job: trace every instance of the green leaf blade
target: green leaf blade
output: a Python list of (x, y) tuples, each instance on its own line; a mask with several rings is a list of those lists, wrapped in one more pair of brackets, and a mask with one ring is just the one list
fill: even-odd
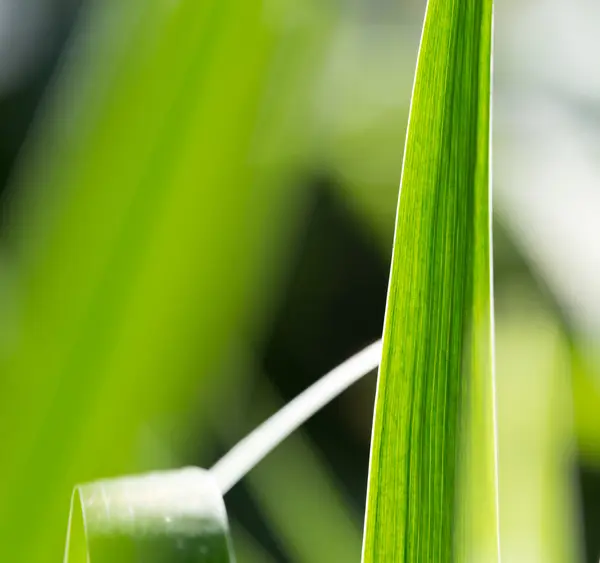
[[(497, 531), (491, 330), (489, 151), (490, 80), (492, 1), (429, 0), (419, 56), (404, 161), (384, 333), (384, 347), (379, 377), (371, 458), (367, 514), (363, 561), (428, 562), (467, 560), (479, 556), (495, 541)], [(483, 514), (474, 515), (475, 498)]]
[(227, 516), (220, 490), (209, 472), (200, 468), (188, 467), (181, 469), (99, 481), (76, 487), (72, 500), (64, 563), (71, 563), (134, 563), (140, 561), (151, 563), (229, 563), (233, 561)]

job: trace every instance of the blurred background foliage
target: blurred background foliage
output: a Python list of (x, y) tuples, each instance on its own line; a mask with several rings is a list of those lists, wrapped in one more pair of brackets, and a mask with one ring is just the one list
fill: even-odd
[[(0, 0), (0, 178), (2, 189), (0, 256), (0, 425), (3, 448), (0, 469), (0, 560), (32, 563), (61, 559), (72, 484), (118, 474), (192, 464), (209, 468), (236, 440), (333, 366), (381, 335), (403, 142), (425, 0), (355, 0), (322, 2), (290, 0), (172, 1)], [(600, 174), (597, 156), (600, 145), (600, 77), (595, 62), (600, 9), (593, 0), (507, 0), (496, 5), (494, 111), (495, 265), (501, 524), (504, 557), (511, 562), (597, 561), (600, 551)], [(359, 561), (375, 380), (372, 376), (360, 382), (305, 425), (226, 496), (239, 562), (277, 561), (304, 562)]]

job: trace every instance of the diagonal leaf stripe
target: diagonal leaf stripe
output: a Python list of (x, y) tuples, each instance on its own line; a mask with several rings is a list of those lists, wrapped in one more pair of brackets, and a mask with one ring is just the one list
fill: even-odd
[(458, 561), (499, 561), (497, 527), (497, 494), (493, 365), (493, 325), (490, 253), (491, 242), (489, 160), (492, 20), (492, 0), (429, 0), (417, 64), (401, 183), (375, 412), (362, 562), (431, 563)]

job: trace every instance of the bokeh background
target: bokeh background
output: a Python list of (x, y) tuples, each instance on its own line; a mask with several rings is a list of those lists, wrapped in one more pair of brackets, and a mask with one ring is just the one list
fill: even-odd
[[(0, 0), (0, 437), (0, 561), (59, 561), (62, 556), (71, 489), (75, 483), (114, 475), (193, 464), (208, 468), (237, 440), (316, 379), (381, 334), (407, 115), (425, 1), (421, 0), (128, 0)], [(598, 561), (600, 549), (600, 76), (596, 55), (600, 50), (600, 5), (594, 0), (505, 0), (496, 2), (494, 81), (494, 247), (501, 524), (504, 559), (513, 563)], [(375, 381), (371, 374), (309, 421), (231, 491), (226, 500), (239, 562), (359, 562)]]

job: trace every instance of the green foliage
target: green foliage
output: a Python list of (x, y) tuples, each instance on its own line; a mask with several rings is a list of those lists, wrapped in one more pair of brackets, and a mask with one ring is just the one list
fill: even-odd
[(571, 371), (572, 377), (574, 407), (575, 429), (577, 434), (579, 454), (586, 463), (593, 467), (600, 467), (600, 418), (598, 414), (600, 410), (600, 362), (596, 349), (590, 350), (590, 346), (576, 340), (571, 349), (572, 361)]
[[(376, 25), (363, 37), (365, 21), (348, 22), (345, 8), (333, 19), (330, 5), (252, 0), (131, 0), (127, 2), (98, 2), (82, 19), (60, 76), (51, 89), (16, 174), (0, 259), (0, 425), (4, 450), (0, 470), (0, 560), (36, 563), (60, 559), (73, 483), (180, 464), (188, 427), (207, 429), (213, 416), (222, 432), (223, 404), (231, 419), (244, 376), (220, 370), (240, 336), (260, 340), (261, 314), (273, 293), (274, 274), (286, 268), (293, 249), (288, 236), (303, 205), (294, 186), (307, 180), (297, 172), (305, 165), (338, 179), (340, 192), (385, 241), (394, 212), (388, 201), (405, 104), (399, 92), (411, 77), (395, 65), (406, 58), (404, 29)], [(398, 211), (374, 432), (363, 561), (381, 563), (496, 562), (498, 542), (490, 264), (489, 136), (492, 0), (430, 0), (415, 83)], [(528, 311), (499, 328), (500, 366), (512, 375), (499, 385), (502, 462), (500, 466), (503, 548), (509, 560), (534, 551), (557, 562), (576, 559), (578, 547), (567, 452), (572, 446), (564, 376), (563, 337), (555, 319), (541, 324)], [(295, 436), (250, 476), (246, 482), (280, 549), (295, 561), (350, 561), (358, 553), (359, 533), (345, 499), (307, 442)], [(574, 340), (571, 355), (579, 454), (590, 465), (600, 464), (598, 361)], [(91, 543), (112, 562), (141, 547), (121, 532), (127, 515), (107, 544)], [(237, 531), (239, 561), (267, 561), (265, 551), (248, 533)], [(182, 555), (201, 554), (212, 539), (224, 559), (229, 548), (225, 527), (215, 536), (196, 536)], [(183, 535), (166, 527), (143, 549), (159, 547), (169, 561)], [(74, 510), (71, 563), (87, 560), (81, 517)], [(321, 69), (323, 43), (337, 25), (333, 59)], [(255, 414), (260, 418), (275, 407), (263, 385)], [(168, 430), (153, 444), (156, 427), (166, 420)], [(511, 413), (518, 398), (524, 399), (521, 419)], [(88, 493), (111, 483), (110, 479), (80, 490)], [(194, 433), (194, 452), (207, 445)]]
[(507, 561), (517, 560), (527, 553), (530, 560), (559, 563), (584, 561), (580, 535), (577, 529), (577, 500), (574, 489), (575, 435), (573, 431), (571, 380), (569, 372), (570, 352), (564, 330), (556, 316), (537, 294), (519, 281), (511, 286), (505, 282), (510, 300), (496, 299), (496, 349), (498, 421), (500, 526), (503, 558)]
[(277, 76), (280, 97), (266, 99), (276, 42), (280, 40), (281, 14), (259, 1), (138, 1), (93, 3), (94, 9), (84, 15), (60, 77), (50, 92), (14, 183), (16, 197), (11, 210), (11, 236), (4, 255), (14, 269), (16, 320), (2, 327), (1, 373), (3, 461), (0, 470), (0, 535), (4, 540), (2, 560), (32, 563), (60, 559), (73, 483), (154, 469), (140, 453), (144, 434), (173, 413), (186, 413), (193, 406), (202, 414), (216, 389), (211, 377), (238, 334), (254, 319), (255, 307), (266, 299), (274, 263), (298, 199), (285, 187), (292, 154), (300, 152), (295, 135), (303, 106), (295, 102), (291, 119), (288, 107), (302, 53), (303, 27), (286, 34), (286, 67)]
[(363, 561), (404, 563), (458, 561), (495, 561), (497, 556), (496, 472), (495, 459), (490, 260), (489, 139), (492, 0), (430, 0), (422, 37), (409, 122), (397, 218), (373, 436)]

